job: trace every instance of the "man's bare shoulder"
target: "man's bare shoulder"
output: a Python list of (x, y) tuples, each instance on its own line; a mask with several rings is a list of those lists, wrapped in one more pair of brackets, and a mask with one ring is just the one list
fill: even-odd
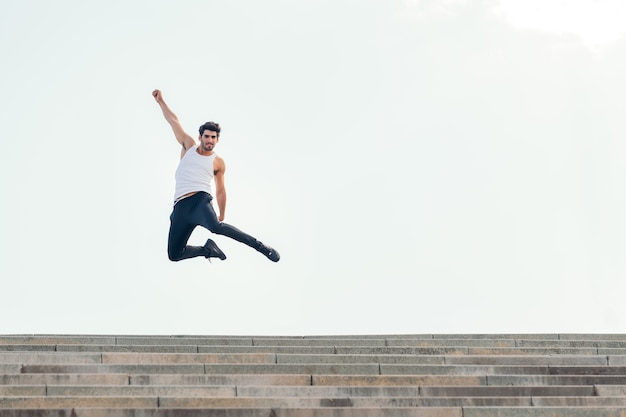
[(216, 154), (213, 164), (215, 173), (222, 173), (224, 172), (226, 167), (224, 159), (220, 156)]

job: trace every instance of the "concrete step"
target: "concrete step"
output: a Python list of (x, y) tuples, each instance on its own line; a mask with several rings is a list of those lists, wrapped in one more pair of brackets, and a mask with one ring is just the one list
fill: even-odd
[(578, 339), (556, 340), (550, 340), (531, 338), (522, 338), (508, 339), (504, 338), (482, 339), (433, 339), (429, 340), (408, 338), (404, 339), (400, 338), (394, 339), (388, 338), (385, 345), (391, 347), (400, 346), (423, 347), (450, 347), (454, 346), (471, 347), (512, 348), (615, 348), (626, 348), (626, 340), (606, 340), (596, 339), (590, 340)]
[(315, 397), (280, 397), (276, 398), (268, 397), (248, 397), (226, 398), (191, 398), (169, 397), (161, 397), (159, 401), (160, 406), (164, 408), (204, 408), (208, 409), (219, 408), (323, 408), (327, 407), (340, 408), (380, 408), (419, 407), (419, 400), (416, 398), (396, 398), (378, 397), (374, 398), (366, 397), (321, 398)]
[(4, 392), (0, 392), (0, 396), (4, 397), (47, 396), (72, 396), (76, 397), (115, 396), (119, 397), (126, 396), (215, 397), (319, 397), (331, 398), (356, 397), (379, 398), (417, 397), (419, 393), (418, 387), (367, 387), (363, 386), (347, 387), (313, 386), (219, 386), (181, 385), (169, 386), (162, 386), (9, 386)]
[(108, 335), (96, 336), (68, 335), (64, 336), (54, 335), (0, 335), (0, 345), (14, 344), (45, 345), (70, 344), (111, 345), (221, 345), (274, 346), (288, 345), (293, 346), (400, 346), (408, 345), (415, 346), (482, 346), (501, 347), (524, 346), (587, 346), (626, 347), (626, 335), (599, 335), (595, 334), (581, 335), (568, 334), (556, 335), (513, 334), (515, 335), (427, 335), (317, 336), (294, 337), (288, 336), (112, 336)]
[(284, 364), (349, 363), (367, 363), (390, 364), (423, 365), (489, 365), (548, 366), (607, 366), (611, 358), (611, 365), (626, 364), (626, 357), (611, 357), (595, 355), (584, 356), (574, 355), (564, 355), (560, 356), (548, 355), (536, 355), (532, 356), (516, 355), (448, 355), (376, 354), (354, 354), (350, 355), (342, 354), (323, 355), (305, 354), (276, 354), (276, 363)]
[(207, 346), (206, 345), (197, 347), (199, 353), (264, 353), (289, 354), (293, 353), (298, 354), (332, 354), (336, 353), (336, 348), (333, 346), (257, 346)]
[(520, 356), (539, 355), (626, 355), (626, 348), (598, 348), (594, 347), (580, 348), (538, 347), (514, 347), (508, 348), (447, 346), (437, 347), (416, 347), (404, 346), (400, 347), (378, 346), (278, 346), (214, 345), (92, 345), (57, 344), (59, 345), (0, 345), (0, 351), (6, 350), (19, 351), (39, 350), (74, 352), (143, 352), (172, 353), (273, 353), (316, 354), (332, 354), (336, 353), (348, 355), (355, 354), (430, 355), (516, 355)]
[(137, 396), (129, 397), (104, 396), (88, 397), (80, 397), (70, 396), (66, 397), (50, 396), (42, 396), (38, 397), (0, 397), (0, 408), (5, 409), (40, 409), (63, 408), (81, 407), (88, 408), (159, 408), (159, 401), (158, 397), (141, 397)]
[(287, 353), (207, 353), (195, 352), (191, 353), (151, 352), (128, 352), (114, 353), (106, 352), (89, 354), (85, 353), (64, 353), (0, 352), (0, 364), (20, 363), (21, 364), (155, 364), (200, 363), (233, 364), (255, 363), (260, 364), (328, 364), (353, 363), (404, 364), (459, 365), (504, 365), (599, 366), (606, 366), (610, 363), (614, 367), (626, 365), (626, 356), (578, 355), (429, 355), (403, 354), (349, 354)]
[(227, 345), (196, 345), (192, 344), (178, 345), (174, 344), (164, 345), (155, 344), (149, 345), (120, 345), (112, 344), (108, 345), (94, 344), (56, 344), (46, 345), (16, 344), (4, 345), (0, 344), (0, 351), (18, 351), (22, 352), (33, 351), (68, 352), (146, 352), (169, 353), (283, 353), (320, 354), (332, 354), (336, 353), (348, 355), (355, 354), (442, 355), (587, 355), (619, 355), (626, 356), (626, 348), (615, 348), (589, 347), (581, 348), (545, 347), (508, 347), (504, 348), (494, 347), (440, 346), (434, 347), (388, 346), (344, 346), (340, 345), (316, 346), (291, 346), (287, 345), (277, 346)]
[(293, 387), (276, 386), (272, 387), (262, 386), (237, 387), (237, 396), (252, 397), (381, 397), (418, 397), (422, 398), (433, 397), (521, 397), (543, 396), (556, 397), (594, 396), (594, 386), (552, 386), (518, 387), (470, 386), (370, 386), (331, 386)]
[[(150, 345), (66, 345), (60, 344), (47, 347), (54, 351), (65, 352), (129, 352), (178, 353), (218, 353), (222, 354), (233, 353), (292, 353), (315, 354), (332, 354), (336, 352), (334, 346), (321, 346), (317, 347), (295, 346), (280, 346), (276, 347), (266, 346), (230, 345), (223, 346), (219, 345), (157, 345), (159, 344)], [(18, 350), (16, 345), (13, 350)], [(0, 345), (0, 350), (2, 350), (2, 345)], [(28, 345), (18, 345), (28, 347)]]
[(131, 385), (123, 386), (70, 386), (50, 386), (44, 387), (44, 395), (51, 396), (69, 396), (76, 397), (85, 396), (89, 397), (106, 396), (128, 397), (132, 396), (157, 397), (167, 396), (174, 397), (236, 397), (238, 388), (234, 385), (222, 385), (218, 386), (202, 385), (191, 386), (193, 385), (161, 386), (135, 386)]
[(578, 348), (552, 347), (521, 347), (509, 348), (477, 347), (475, 348), (468, 348), (467, 353), (469, 355), (587, 355), (604, 355), (595, 347)]
[(522, 386), (518, 387), (506, 386), (385, 386), (233, 386), (226, 385), (218, 386), (203, 385), (150, 386), (52, 386), (4, 386), (0, 392), (1, 398), (16, 397), (53, 396), (91, 397), (100, 396), (145, 396), (198, 397), (315, 397), (336, 398), (351, 397), (383, 397), (388, 398), (409, 397), (413, 398), (450, 397), (463, 397), (467, 398), (484, 397), (566, 397), (593, 396), (599, 398), (593, 386), (538, 386), (532, 387)]
[(419, 388), (412, 386), (241, 386), (236, 388), (238, 396), (247, 397), (317, 397), (332, 398), (355, 397), (375, 397), (373, 398), (386, 397), (390, 398), (397, 397), (411, 397), (416, 398), (419, 394)]
[(615, 407), (622, 407), (626, 408), (626, 398), (622, 397), (533, 397), (531, 405), (537, 407)]
[(547, 365), (543, 366), (505, 365), (402, 365), (380, 364), (380, 373), (384, 375), (433, 375), (437, 374), (458, 375), (567, 375), (587, 375), (602, 376), (606, 375), (621, 376), (626, 376), (626, 367), (616, 366), (573, 366)]
[(133, 344), (141, 344), (141, 341), (176, 340), (187, 340), (217, 342), (224, 340), (235, 342), (239, 340), (248, 343), (253, 340), (327, 340), (331, 341), (342, 340), (421, 340), (426, 341), (433, 340), (437, 341), (444, 340), (528, 340), (552, 342), (567, 341), (626, 341), (626, 334), (612, 333), (579, 333), (544, 334), (522, 333), (506, 334), (502, 333), (482, 334), (372, 334), (350, 335), (298, 335), (294, 336), (284, 335), (108, 335), (86, 335), (78, 334), (74, 335), (42, 334), (28, 334), (0, 335), (0, 344), (24, 339), (25, 343), (37, 343), (41, 341), (48, 343), (56, 343), (60, 340), (73, 340), (82, 343), (94, 343), (94, 340), (105, 340), (108, 344), (120, 343), (129, 341)]
[(140, 353), (65, 353), (60, 352), (50, 353), (15, 352), (0, 352), (0, 367), (9, 364), (35, 364), (39, 365), (50, 364), (69, 364), (73, 365), (80, 364), (174, 364), (213, 363), (244, 364), (250, 363), (261, 364), (276, 364), (276, 354), (272, 353), (214, 354), (182, 353), (156, 353), (152, 352)]
[(98, 353), (89, 354), (81, 353), (70, 354), (52, 353), (14, 352), (0, 352), (0, 366), (3, 364), (59, 364), (98, 364), (102, 363), (102, 354)]
[(386, 339), (387, 343), (383, 346), (396, 347), (408, 346), (413, 347), (452, 347), (456, 346), (463, 347), (488, 347), (509, 348), (517, 346), (516, 339), (496, 338), (498, 339), (475, 339), (471, 338), (453, 339), (432, 339), (398, 338), (393, 339)]
[(131, 385), (235, 385), (239, 386), (256, 385), (274, 386), (275, 385), (287, 386), (294, 385), (298, 386), (305, 385), (311, 385), (311, 375), (305, 374), (301, 375), (293, 374), (250, 374), (204, 375), (164, 374), (146, 374), (144, 375), (134, 375), (128, 378)]
[(422, 376), (407, 376), (397, 375), (393, 376), (367, 375), (316, 375), (304, 374), (300, 375), (288, 374), (224, 374), (220, 375), (151, 374), (130, 376), (130, 383), (134, 385), (248, 385), (299, 385), (346, 386), (409, 386), (432, 385), (487, 385), (487, 378), (483, 376), (426, 375)]
[[(194, 345), (109, 345), (85, 345), (59, 344), (54, 346), (55, 350), (58, 352), (97, 352), (101, 353), (114, 352), (134, 352), (171, 353), (198, 353), (198, 346)], [(221, 353), (228, 353), (228, 351), (217, 349), (216, 352)], [(242, 352), (233, 352), (236, 353), (248, 353), (244, 351)], [(254, 351), (249, 352), (254, 354)]]
[(17, 396), (39, 396), (46, 395), (46, 385), (0, 385), (0, 397)]
[(251, 365), (205, 364), (205, 373), (210, 374), (333, 374), (356, 375), (380, 375), (380, 364), (340, 364), (285, 364), (263, 365)]
[(229, 417), (382, 417), (525, 417), (529, 416), (540, 417), (624, 417), (626, 409), (618, 407), (583, 407), (579, 408), (571, 407), (548, 407), (544, 408), (534, 407), (471, 407), (429, 408), (422, 408), (284, 408), (210, 409), (122, 409), (80, 408), (50, 409), (42, 413), (41, 409), (7, 410), (0, 409), (0, 417), (65, 417), (69, 416), (78, 417), (88, 416), (93, 417)]
[[(259, 357), (244, 356), (237, 360), (248, 360), (252, 363), (241, 364), (237, 363), (229, 364), (202, 363), (205, 358), (199, 357), (197, 363), (171, 363), (166, 360), (161, 363), (77, 364), (13, 365), (5, 364), (0, 366), (0, 373), (5, 374), (21, 373), (26, 374), (42, 373), (46, 374), (117, 373), (142, 374), (311, 374), (315, 375), (326, 374), (357, 375), (455, 375), (480, 376), (517, 375), (594, 376), (617, 376), (626, 377), (626, 366), (554, 366), (546, 365), (540, 366), (506, 365), (435, 365), (431, 364), (421, 365), (405, 364), (349, 363), (286, 364), (264, 363), (258, 364), (251, 361), (276, 360), (273, 356)], [(157, 362), (155, 358), (147, 358)], [(191, 362), (192, 358), (186, 358)]]
[(380, 375), (376, 376), (358, 375), (311, 375), (313, 385), (336, 386), (409, 386), (434, 385), (454, 385), (464, 386), (473, 385), (487, 385), (487, 376), (459, 375)]
[(98, 364), (100, 365), (25, 365), (21, 367), (21, 373), (26, 374), (111, 374), (119, 373), (134, 374), (205, 374), (205, 364), (177, 364), (171, 365), (167, 364), (159, 365), (134, 364), (108, 365)]
[(449, 385), (507, 385), (516, 386), (527, 385), (531, 386), (542, 385), (613, 385), (626, 384), (626, 378), (622, 376), (596, 376), (592, 375), (582, 376), (529, 375), (496, 375), (492, 376), (470, 375), (388, 375), (374, 376), (358, 375), (354, 376), (346, 375), (312, 375), (313, 385), (352, 385), (356, 384), (363, 385), (436, 385), (442, 384)]
[(172, 397), (166, 398), (161, 397), (158, 402), (162, 408), (296, 408), (323, 408), (327, 407), (342, 408), (401, 408), (432, 407), (439, 408), (443, 407), (480, 406), (532, 406), (531, 398), (511, 397), (483, 398), (434, 398), (430, 399), (405, 397), (401, 398), (393, 398), (381, 397), (377, 398), (361, 397), (329, 398), (303, 397), (283, 397), (279, 398), (261, 397), (213, 398), (176, 398)]
[[(357, 347), (335, 346), (334, 351), (340, 354), (406, 354), (429, 355), (597, 355), (606, 353), (599, 353), (599, 349), (594, 347), (578, 348), (543, 347), (539, 348), (533, 347), (510, 347), (506, 348), (488, 347), (466, 347), (462, 346), (418, 347), (404, 346), (388, 347), (369, 347), (367, 346)], [(623, 353), (623, 351), (610, 350), (614, 354), (618, 354)]]
[(521, 397), (533, 397), (537, 396), (548, 397), (588, 397), (595, 396), (595, 389), (593, 385), (585, 386), (569, 386), (546, 385), (542, 386), (419, 386), (419, 397)]
[(176, 337), (142, 336), (121, 336), (116, 338), (116, 345), (186, 345), (199, 346), (203, 345), (216, 346), (253, 346), (253, 337), (199, 337), (195, 336), (191, 337), (186, 336)]
[(626, 415), (626, 409), (622, 407), (463, 407), (463, 417), (526, 417), (530, 416), (537, 417), (623, 417)]
[(101, 363), (106, 364), (195, 364), (199, 363), (204, 364), (275, 364), (277, 361), (277, 355), (273, 353), (253, 353), (231, 354), (219, 354), (197, 353), (190, 354), (180, 353), (103, 353), (99, 355)]
[(531, 339), (520, 339), (516, 340), (516, 347), (559, 347), (570, 348), (574, 347), (579, 348), (591, 347), (600, 348), (626, 348), (626, 340), (604, 340), (600, 339), (588, 340), (561, 340), (555, 341)]
[(618, 385), (604, 384), (596, 387), (596, 394), (600, 396), (609, 396), (607, 397), (613, 396), (626, 397), (626, 384)]
[(42, 413), (42, 409), (22, 409), (18, 410), (0, 409), (0, 417), (87, 417), (214, 417), (463, 417), (463, 408), (458, 408), (382, 408), (378, 407), (370, 408), (335, 408), (331, 407), (323, 408), (182, 408), (134, 409), (110, 408), (69, 408), (47, 409)]
[(382, 355), (352, 354), (354, 355), (336, 354), (276, 354), (276, 364), (379, 364), (383, 363), (390, 364), (433, 364), (442, 365), (446, 363), (446, 356), (424, 355)]
[[(547, 340), (560, 340), (564, 338), (564, 334), (552, 333), (540, 333), (536, 334), (526, 333), (486, 333), (482, 334), (468, 333), (454, 333), (450, 334), (432, 334), (431, 338), (436, 340), (455, 339), (470, 339), (474, 340), (487, 339), (524, 339)], [(587, 339), (586, 334), (568, 334), (574, 339)], [(413, 338), (413, 335), (396, 335), (395, 338), (406, 339)]]
[[(0, 409), (20, 409), (37, 408), (42, 409), (76, 407), (84, 408), (209, 408), (324, 408), (328, 407), (337, 408), (364, 408), (445, 407), (490, 406), (508, 406), (527, 407), (532, 405), (532, 398), (516, 397), (470, 398), (434, 398), (342, 397), (329, 398), (305, 397), (164, 397), (144, 396), (82, 396), (78, 397), (68, 396), (64, 397), (38, 396), (31, 397), (0, 397)], [(583, 402), (575, 406), (585, 406)], [(553, 402), (558, 402), (557, 398)]]
[(417, 399), (417, 406), (420, 407), (481, 407), (529, 407), (533, 405), (533, 397), (517, 396), (512, 397), (500, 396), (496, 397), (421, 397)]
[(570, 376), (564, 375), (560, 376), (548, 375), (496, 375), (487, 377), (487, 385), (514, 385), (518, 386), (527, 385), (531, 386), (534, 385), (611, 385), (626, 384), (626, 377), (622, 376), (598, 375)]
[(448, 365), (509, 365), (532, 366), (546, 365), (551, 366), (571, 366), (575, 365), (588, 366), (607, 366), (610, 362), (609, 357), (598, 355), (502, 355), (468, 355), (460, 356), (444, 356), (444, 363)]
[(128, 385), (131, 377), (127, 374), (10, 374), (8, 375), (0, 375), (0, 385)]
[(116, 344), (116, 336), (72, 336), (66, 335), (62, 336), (54, 335), (2, 335), (0, 338), (0, 345), (46, 345), (69, 344), (85, 345), (96, 344), (108, 344), (112, 345)]
[(56, 345), (48, 345), (42, 344), (44, 345), (30, 344), (0, 344), (0, 352), (10, 352), (14, 351), (23, 352), (52, 352), (56, 351)]
[(18, 373), (33, 374), (42, 373), (46, 374), (115, 373), (144, 374), (279, 374), (349, 374), (376, 375), (380, 374), (380, 366), (376, 364), (274, 364), (248, 364), (244, 365), (234, 364), (200, 364), (128, 364), (66, 365), (28, 365), (12, 367), (16, 369), (8, 370), (4, 373)]

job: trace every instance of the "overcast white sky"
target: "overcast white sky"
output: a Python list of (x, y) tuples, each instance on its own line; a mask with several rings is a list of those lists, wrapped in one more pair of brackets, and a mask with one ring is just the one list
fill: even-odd
[[(152, 1), (3, 0), (0, 18), (0, 184), (4, 203), (0, 209), (0, 333), (235, 334), (304, 334), (540, 332), (626, 332), (626, 121), (626, 0), (329, 0)], [(228, 221), (280, 250), (283, 259), (276, 265), (245, 246), (221, 236), (214, 237), (229, 259), (210, 263), (201, 257), (173, 264), (166, 257), (166, 243), (179, 147), (150, 93), (158, 87), (190, 133), (210, 119), (224, 126), (217, 151), (227, 161)], [(190, 242), (200, 244), (211, 234), (198, 228)]]

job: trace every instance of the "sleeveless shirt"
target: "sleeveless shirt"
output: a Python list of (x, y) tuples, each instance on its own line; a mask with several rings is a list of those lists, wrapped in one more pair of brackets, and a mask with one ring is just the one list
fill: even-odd
[(193, 192), (203, 191), (212, 195), (212, 183), (214, 176), (214, 168), (213, 164), (214, 160), (217, 155), (214, 153), (208, 156), (201, 155), (196, 151), (199, 145), (195, 145), (186, 152), (180, 161), (175, 173), (176, 184), (175, 189), (174, 200), (188, 193)]

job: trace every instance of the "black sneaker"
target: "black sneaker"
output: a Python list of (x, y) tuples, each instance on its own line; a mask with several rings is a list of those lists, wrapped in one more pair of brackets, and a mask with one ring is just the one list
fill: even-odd
[(274, 249), (273, 248), (268, 246), (261, 243), (259, 248), (257, 250), (262, 253), (269, 259), (274, 262), (278, 262), (280, 258), (280, 256), (278, 252)]
[(226, 256), (213, 240), (209, 239), (208, 239), (204, 246), (204, 247), (208, 254), (204, 256), (210, 260), (211, 257), (222, 259), (220, 260), (225, 260)]

